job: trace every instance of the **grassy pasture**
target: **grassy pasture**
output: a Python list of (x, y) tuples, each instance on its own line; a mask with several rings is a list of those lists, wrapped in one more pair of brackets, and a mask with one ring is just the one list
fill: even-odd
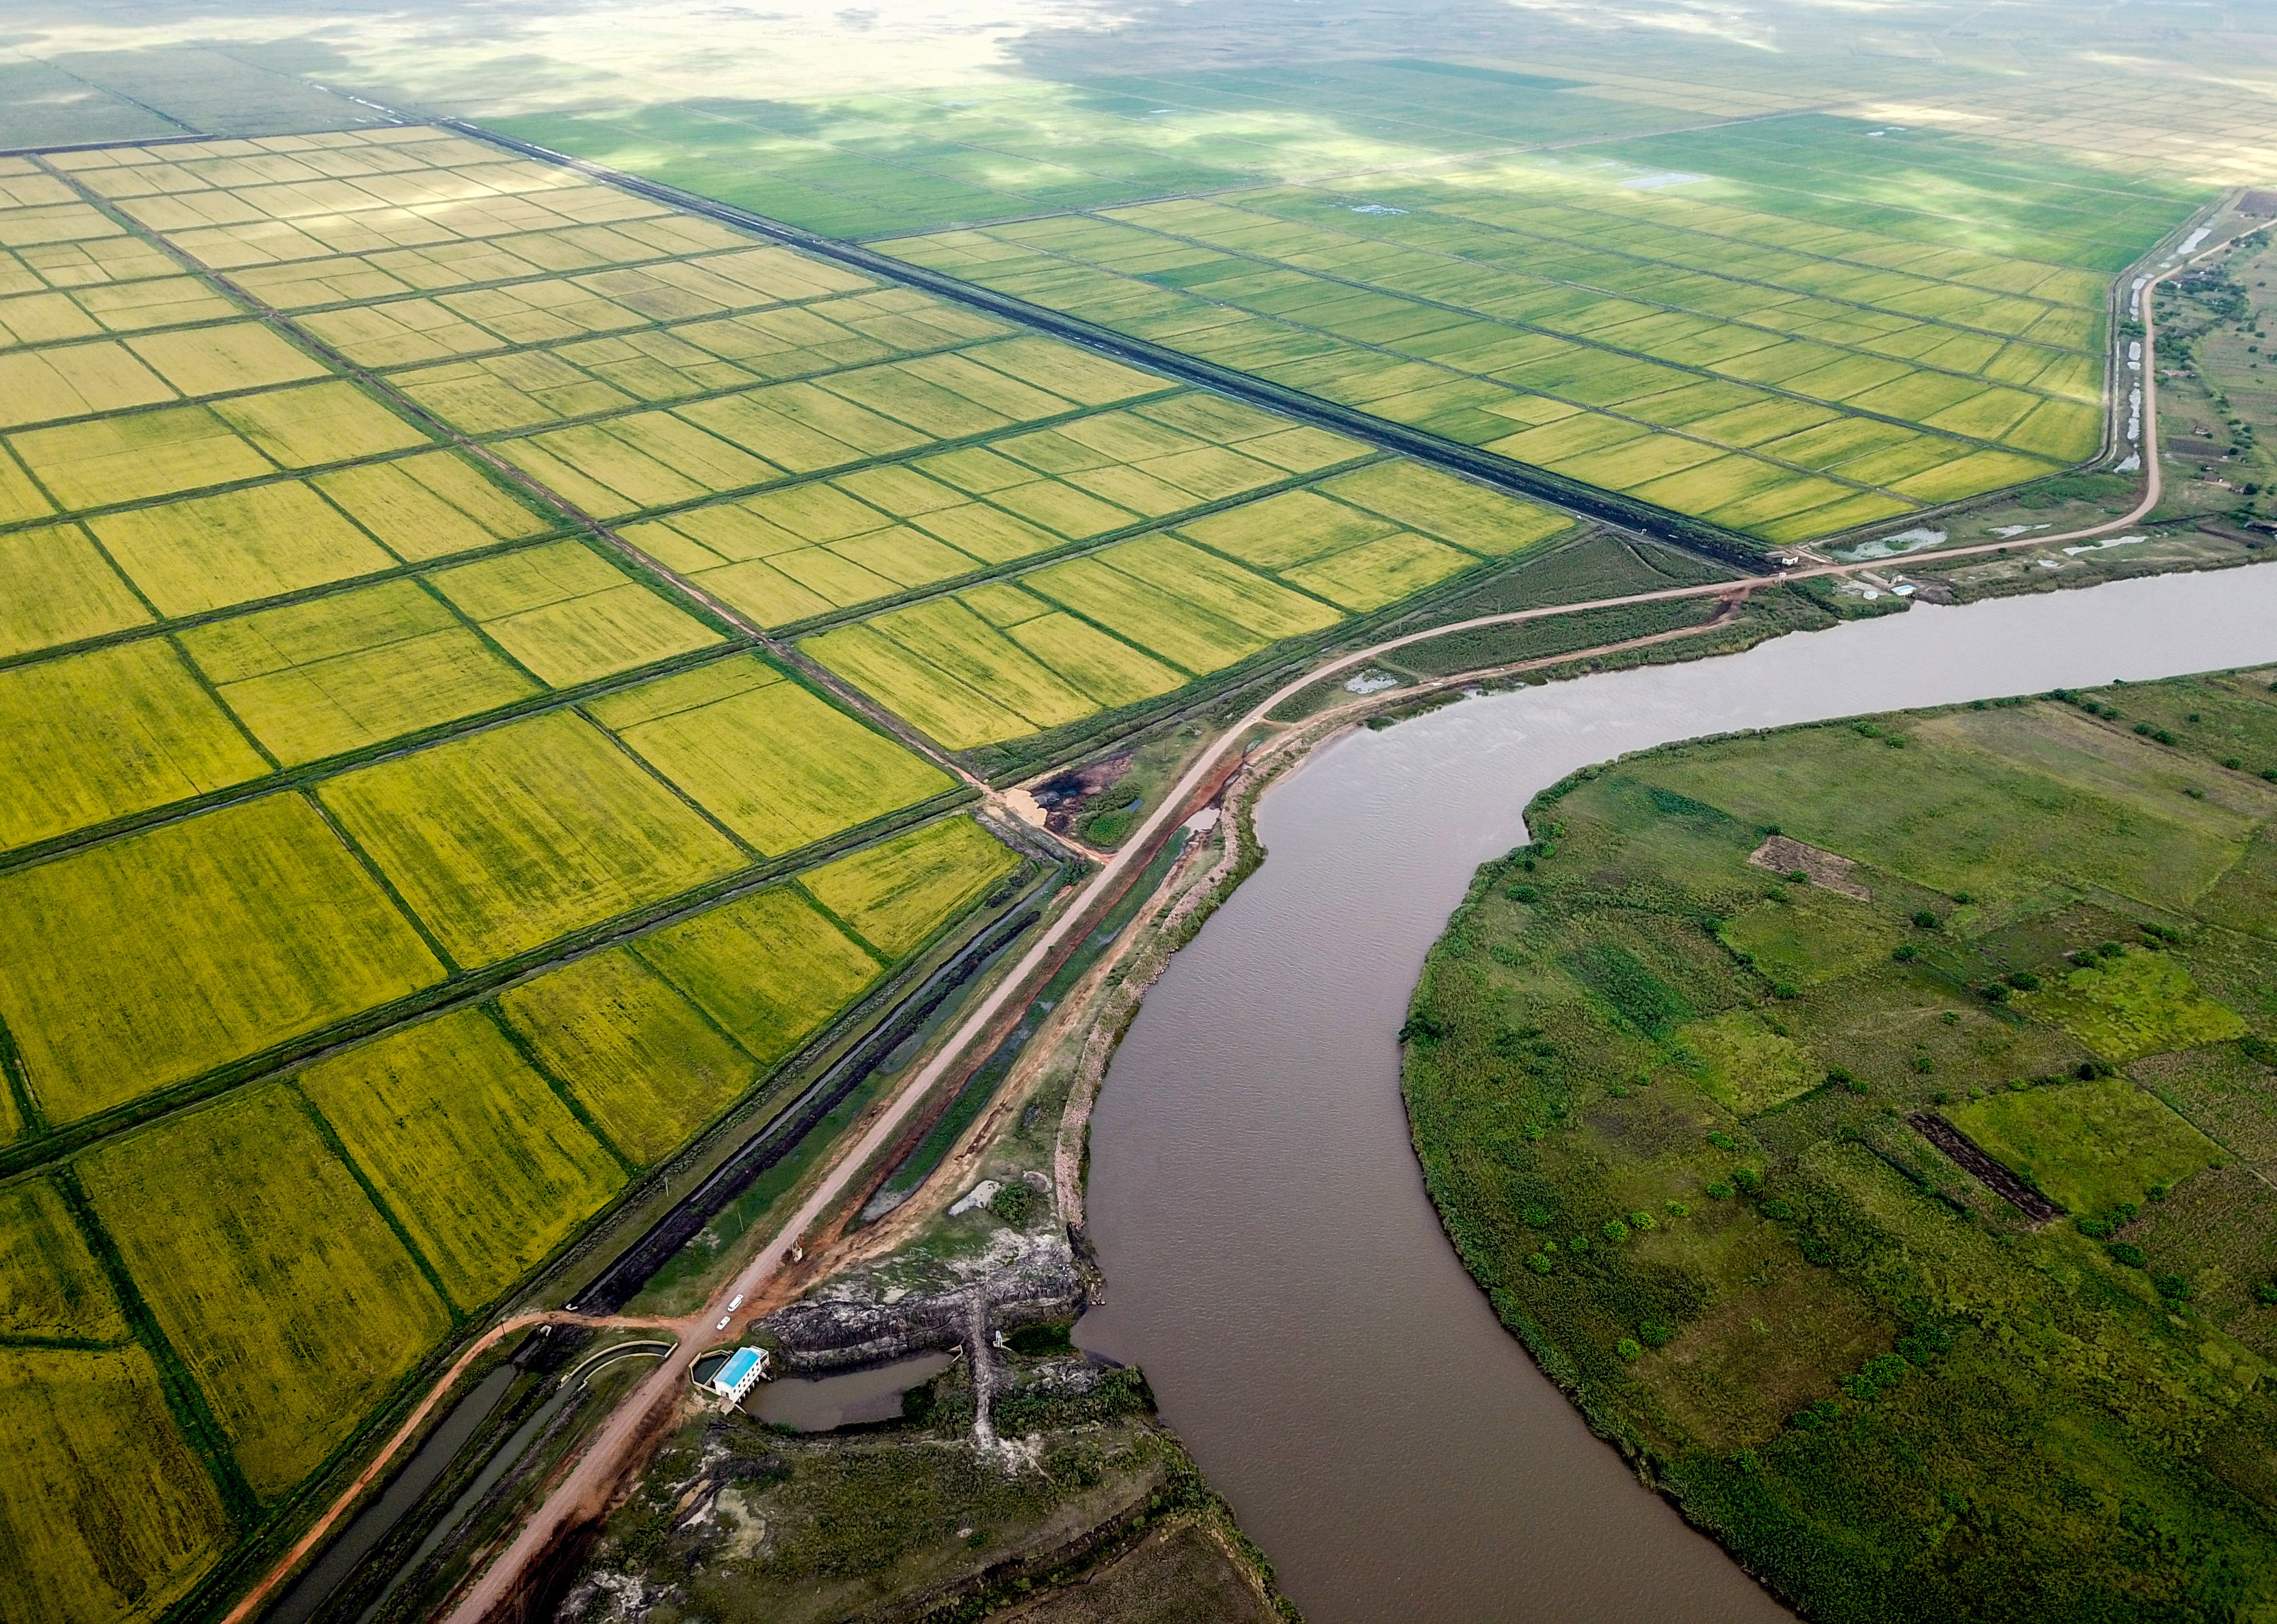
[(935, 928), (958, 915), (1021, 865), (1019, 857), (968, 817), (944, 820), (849, 855), (801, 875), (801, 883), (814, 898), (888, 958), (899, 958), (921, 943)]
[(0, 876), (0, 1005), (37, 1102), (53, 1123), (72, 1121), (411, 992), (441, 979), (442, 970), (406, 920), (305, 798), (278, 794), (128, 836)]
[(727, 676), (720, 665), (656, 682), (593, 704), (588, 712), (669, 781), (761, 852), (778, 856), (949, 789), (953, 782), (945, 773), (748, 655), (721, 662), (749, 685), (721, 693)]
[(478, 1308), (549, 1254), (622, 1186), (626, 1172), (484, 1012), (463, 1010), (402, 1028), (301, 1071), (293, 1083), (316, 1106), (461, 1312)]
[(539, 684), (499, 657), (442, 603), (415, 583), (399, 580), (191, 629), (179, 641), (221, 699), (280, 765), (290, 766), (330, 757), (507, 705), (542, 691)]
[(879, 972), (878, 962), (794, 889), (780, 885), (742, 897), (640, 938), (633, 950), (764, 1067), (778, 1064), (872, 981)]
[(0, 772), (16, 789), (0, 811), (0, 847), (17, 847), (262, 776), (270, 768), (164, 639), (147, 639), (0, 672)]
[(506, 992), (499, 1000), (504, 1016), (550, 1074), (560, 1079), (615, 1147), (638, 1166), (661, 1160), (747, 1089), (758, 1073), (754, 1061), (628, 949), (617, 949), (580, 958)]
[[(2102, 690), (2136, 713), (2184, 723), (2171, 747), (2057, 701), (2007, 702), (1680, 745), (1577, 774), (1528, 808), (1534, 842), (1485, 867), (1429, 961), (1405, 1032), (1405, 1089), (1429, 1187), (1462, 1256), (1543, 1364), (1687, 1511), (1807, 1617), (2148, 1616), (2212, 1583), (2246, 1608), (2273, 1594), (2270, 1413), (2250, 1396), (2273, 1344), (2254, 1293), (2268, 1274), (2266, 1186), (2277, 1123), (2267, 1086), (2268, 971), (2263, 892), (2211, 929), (2194, 917), (2277, 815), (2257, 780), (2212, 765), (2277, 734), (2267, 682), (2202, 678)], [(2060, 1208), (2044, 1223), (2011, 1204), (1919, 1130), (1934, 1111)], [(1840, 892), (1748, 861), (1771, 829), (1847, 862)]]
[(247, 1480), (264, 1500), (284, 1494), (347, 1436), (364, 1414), (449, 1329), (449, 1314), (413, 1257), (324, 1138), (297, 1094), (266, 1085), (106, 1143), (77, 1164), (96, 1209), (155, 1317), (197, 1382)]
[(150, 1356), (138, 1346), (100, 1351), (13, 1347), (0, 1349), (0, 1541), (10, 1554), (11, 1610), (22, 1617), (70, 1624), (101, 1624), (158, 1618), (207, 1570), (230, 1543), (232, 1529), (204, 1468), (172, 1424)]
[[(2089, 1216), (2109, 1211), (2122, 1201), (2141, 1205), (2147, 1190), (2180, 1182), (2221, 1159), (2218, 1147), (2152, 1094), (2123, 1079), (2111, 1079), (2059, 1088), (1996, 1094), (1954, 1108), (1951, 1118), (1975, 1141), (2073, 1214)], [(2180, 1033), (2180, 1048), (2214, 1040), (2200, 1033)]]
[(472, 966), (509, 957), (566, 934), (734, 872), (747, 860), (727, 838), (582, 718), (559, 711), (528, 719), (336, 777), (320, 787), (321, 798), (460, 964)]

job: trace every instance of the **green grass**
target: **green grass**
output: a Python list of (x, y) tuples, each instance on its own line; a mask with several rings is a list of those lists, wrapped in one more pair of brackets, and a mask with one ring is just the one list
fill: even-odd
[(504, 993), (499, 1002), (506, 1017), (550, 1075), (559, 1079), (615, 1147), (638, 1166), (659, 1161), (738, 1097), (758, 1075), (753, 1060), (629, 950), (613, 949), (577, 959)]
[[(2014, 1170), (2070, 1213), (2087, 1216), (2109, 1212), (2124, 1201), (2140, 1207), (2149, 1191), (2181, 1182), (2220, 1159), (2213, 1142), (2151, 1094), (2121, 1079), (2068, 1083), (2062, 1087), (1995, 1093), (1952, 1110), (1952, 1120), (1994, 1157)], [(2195, 1047), (2187, 1038), (2170, 1048)]]
[(231, 1541), (232, 1529), (202, 1465), (175, 1430), (149, 1354), (133, 1346), (102, 1352), (11, 1347), (0, 1350), (0, 1532), (10, 1556), (11, 1608), (23, 1616), (65, 1624), (100, 1624), (156, 1619), (209, 1568)]
[[(2222, 927), (2199, 923), (2213, 885), (2277, 819), (2277, 798), (2206, 760), (2277, 728), (2266, 681), (2203, 678), (2103, 690), (2149, 716), (2198, 716), (2197, 742), (2167, 746), (2061, 701), (2001, 702), (1672, 746), (1575, 774), (1527, 809), (1534, 842), (1483, 867), (1427, 964), (1405, 1033), (1405, 1097), (1429, 1190), (1464, 1262), (1545, 1370), (1665, 1493), (1803, 1616), (1832, 1620), (2181, 1615), (2211, 1595), (2243, 1617), (2277, 1594), (2277, 1483), (2266, 1472), (2277, 1418), (2250, 1396), (2277, 1345), (2253, 1289), (2266, 1278), (2277, 1120), (2258, 1062), (2272, 1034), (2266, 894), (2233, 894)], [(2066, 1215), (2040, 1224), (1943, 1154), (1915, 1125), (1940, 1113)], [(1748, 861), (1772, 832), (1848, 861), (1841, 894)]]
[(450, 1327), (447, 1311), (413, 1258), (288, 1089), (265, 1086), (105, 1144), (78, 1164), (97, 1210), (156, 1318), (199, 1384), (246, 1478), (263, 1500), (278, 1498), (326, 1457)]
[(862, 850), (802, 875), (801, 883), (810, 895), (889, 960), (902, 957), (1021, 865), (1019, 857), (969, 818), (952, 818)]
[(110, 842), (0, 878), (0, 1003), (36, 1101), (53, 1123), (72, 1121), (403, 995), (441, 979), (442, 970), (406, 920), (305, 799), (282, 794)]
[(702, 815), (644, 771), (603, 733), (574, 714), (556, 711), (341, 775), (322, 785), (321, 798), (460, 964), (489, 964), (731, 873), (748, 859)]
[(458, 1012), (403, 1028), (302, 1070), (294, 1078), (462, 1312), (480, 1307), (547, 1255), (622, 1186), (626, 1172), (482, 1010)]

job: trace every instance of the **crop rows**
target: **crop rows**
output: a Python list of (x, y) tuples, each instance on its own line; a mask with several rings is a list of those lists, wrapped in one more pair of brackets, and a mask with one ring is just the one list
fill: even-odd
[[(1788, 121), (1797, 139), (1726, 135), (1714, 141), (1618, 146), (1619, 162), (1509, 161), (1430, 183), (1381, 186), (1361, 194), (1291, 186), (1037, 219), (895, 242), (902, 257), (1291, 386), (1776, 543), (1820, 537), (2056, 471), (2101, 448), (2106, 276), (2177, 223), (2191, 202), (2170, 192), (2074, 187), (2081, 195), (1974, 210), (2007, 176), (1950, 175), (1960, 214), (1938, 216), (1839, 193), (1855, 168), (1821, 156), (1848, 126), (1807, 144), (1805, 121)], [(1652, 168), (1680, 154), (1710, 175)]]
[(11, 1422), (0, 1511), (11, 1578), (42, 1618), (157, 1616), (286, 1508), (425, 1362), (727, 1111), (768, 1112), (788, 1060), (1029, 866), (954, 805), (964, 790), (942, 752), (1121, 713), (1565, 532), (1570, 520), (567, 174), (430, 130), (78, 151), (0, 164), (0, 755), (12, 789), (0, 827), (0, 1397)]

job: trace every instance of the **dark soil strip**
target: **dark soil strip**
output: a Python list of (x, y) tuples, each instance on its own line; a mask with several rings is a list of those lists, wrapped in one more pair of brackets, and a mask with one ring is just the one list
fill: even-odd
[(1932, 1111), (1913, 1114), (1908, 1119), (1912, 1125), (1957, 1164), (2038, 1224), (2061, 1216), (2061, 1209), (2007, 1167), (1993, 1158), (1950, 1123)]

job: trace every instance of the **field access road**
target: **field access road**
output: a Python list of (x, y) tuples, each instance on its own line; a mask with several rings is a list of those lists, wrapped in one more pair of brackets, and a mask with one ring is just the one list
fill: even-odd
[[(712, 1342), (728, 1301), (740, 1297), (751, 1307), (785, 1269), (793, 1249), (894, 1136), (927, 1093), (952, 1071), (994, 1021), (1032, 995), (1039, 971), (1088, 926), (1099, 905), (1148, 862), (1191, 808), (1188, 804), (1260, 728), (1271, 728), (1270, 713), (1302, 691), (1411, 644), (1455, 633), (1608, 608), (1683, 599), (1725, 596), (1776, 582), (1845, 576), (1890, 560), (1792, 569), (1762, 583), (1724, 581), (1580, 603), (1491, 614), (1391, 638), (1342, 655), (1283, 684), (1207, 747), (1130, 838), (931, 1058), (880, 1109), (857, 1140), (835, 1153), (810, 1196), (745, 1268), (721, 1287), (702, 1311), (677, 1322), (590, 1318), (561, 1313), (522, 1315), (492, 1328), (465, 1352), (352, 1484), (223, 1622), (242, 1624), (384, 1474), (439, 1400), (481, 1353), (519, 1329), (542, 1323), (651, 1326), (679, 1332), (681, 1345), (621, 1403), (520, 1533), (464, 1592), (448, 1616), (449, 1624), (482, 1624), (516, 1591), (532, 1561), (581, 1521), (598, 1515), (683, 1397), (694, 1359)], [(2217, 244), (2146, 280), (2136, 298), (2144, 330), (2144, 440), (2147, 477), (2143, 499), (2121, 518), (2073, 531), (1938, 551), (1937, 559), (2009, 553), (2093, 538), (2138, 522), (2155, 508), (2163, 492), (2158, 444), (2153, 296), (2160, 284), (2227, 245)], [(1595, 651), (1583, 650), (1561, 658), (1586, 659)]]

